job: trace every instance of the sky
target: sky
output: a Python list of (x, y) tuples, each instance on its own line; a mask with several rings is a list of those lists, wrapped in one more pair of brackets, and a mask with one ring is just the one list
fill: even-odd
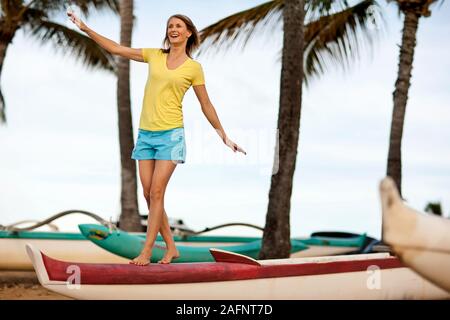
[[(116, 220), (120, 212), (120, 172), (115, 77), (107, 72), (87, 69), (61, 48), (48, 43), (43, 44), (19, 30), (7, 52), (1, 82), (7, 105), (8, 124), (0, 126), (0, 224), (4, 225), (26, 219), (43, 219), (60, 211), (78, 209), (94, 212), (106, 219)], [(291, 236), (305, 236), (315, 231), (328, 230), (366, 233), (378, 239), (381, 231), (381, 211), (378, 189), (379, 182), (385, 176), (393, 102), (392, 97), (397, 73), (403, 16), (399, 16), (395, 5), (380, 1), (386, 23), (383, 28), (370, 30), (377, 37), (372, 48), (366, 48), (347, 71), (333, 65), (319, 78), (313, 80), (303, 91), (300, 137), (291, 202)], [(244, 222), (264, 226), (267, 209), (277, 124), (281, 64), (282, 28), (281, 24), (257, 32), (245, 49), (236, 48), (193, 57), (203, 65), (208, 93), (228, 136), (245, 150), (248, 154), (234, 153), (224, 145), (203, 114), (192, 88), (186, 94), (183, 105), (187, 150), (186, 163), (177, 166), (165, 193), (165, 208), (170, 218), (181, 218), (190, 227), (197, 230), (228, 222)], [(403, 172), (403, 195), (411, 207), (421, 211), (429, 201), (441, 201), (446, 216), (450, 215), (450, 81), (449, 2), (433, 8), (431, 17), (420, 20), (405, 122), (402, 150)], [(132, 47), (161, 47), (166, 21), (171, 14), (182, 13), (190, 16), (199, 30), (231, 14), (260, 4), (265, 1), (196, 0), (160, 2), (136, 0)], [(134, 139), (136, 139), (147, 71), (146, 63), (131, 62), (131, 92)], [(95, 31), (115, 41), (119, 38), (119, 18), (109, 12), (90, 15), (86, 22)], [(64, 230), (76, 230), (77, 223), (92, 221), (79, 215), (59, 221)], [(242, 227), (217, 230), (215, 234), (260, 235), (259, 231)], [(139, 207), (142, 215), (148, 210), (139, 184)], [(62, 13), (56, 20), (70, 26)]]

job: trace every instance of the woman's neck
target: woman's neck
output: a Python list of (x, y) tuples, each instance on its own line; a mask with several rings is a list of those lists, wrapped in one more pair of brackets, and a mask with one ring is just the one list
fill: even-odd
[(170, 50), (169, 55), (174, 58), (178, 58), (180, 57), (187, 56), (185, 46), (171, 46)]

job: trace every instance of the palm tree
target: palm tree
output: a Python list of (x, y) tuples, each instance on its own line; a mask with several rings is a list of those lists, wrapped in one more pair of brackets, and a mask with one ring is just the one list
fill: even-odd
[(301, 110), (303, 74), (303, 64), (297, 61), (303, 61), (304, 39), (304, 23), (305, 13), (303, 0), (285, 0), (283, 14), (283, 44), (278, 123), (278, 139), (276, 139), (276, 147), (277, 153), (274, 168), (277, 172), (272, 175), (269, 196), (269, 204), (263, 236), (262, 246), (259, 258), (266, 259), (289, 256), (291, 247), (290, 242), (290, 201), (292, 190), (292, 178), (294, 174), (296, 162)]
[[(130, 64), (128, 59), (119, 57), (118, 64), (117, 97), (119, 132), (119, 137), (121, 160), (121, 204), (120, 227), (125, 230), (130, 231), (142, 231), (140, 218), (138, 210), (136, 166), (135, 161), (131, 159), (130, 155), (134, 146), (132, 124), (130, 97)], [(133, 0), (120, 0), (120, 7), (121, 26), (120, 37), (120, 44), (131, 48), (131, 44), (133, 25)]]
[(420, 17), (427, 17), (431, 15), (430, 6), (438, 0), (387, 0), (390, 2), (395, 2), (398, 6), (399, 11), (404, 14), (404, 19), (402, 35), (402, 42), (400, 50), (398, 74), (393, 95), (394, 102), (389, 144), (389, 148), (387, 166), (387, 175), (393, 178), (397, 186), (400, 195), (402, 195), (401, 183), (402, 177), (401, 146), (405, 116), (407, 102), (414, 56), (414, 52), (416, 44), (416, 36)]
[[(52, 20), (51, 17), (58, 13), (65, 12), (68, 2), (64, 0), (34, 0), (26, 2), (22, 0), (1, 0), (0, 29), (0, 75), (8, 47), (19, 29), (30, 30), (29, 34), (43, 42), (51, 39), (59, 48), (63, 47), (65, 52), (69, 51), (90, 68), (102, 69), (117, 73), (118, 77), (117, 92), (119, 120), (119, 134), (121, 157), (121, 213), (120, 220), (122, 229), (132, 231), (141, 231), (137, 200), (137, 183), (135, 162), (129, 158), (134, 144), (132, 131), (129, 82), (129, 61), (121, 59), (116, 63), (113, 56), (101, 48), (89, 37)], [(83, 14), (87, 15), (94, 9), (103, 10), (107, 9), (117, 13), (120, 9), (121, 19), (121, 43), (126, 45), (131, 43), (131, 38), (133, 13), (133, 1), (122, 1), (120, 7), (117, 0), (71, 0), (72, 4), (78, 6)], [(0, 89), (0, 122), (6, 123), (5, 106), (3, 96)]]
[[(0, 10), (0, 78), (8, 47), (12, 42), (17, 32), (21, 29), (28, 31), (31, 36), (43, 43), (49, 40), (53, 41), (57, 48), (64, 48), (64, 52), (68, 51), (73, 54), (87, 66), (92, 68), (103, 69), (114, 72), (115, 70), (115, 64), (112, 56), (102, 49), (92, 40), (88, 37), (76, 31), (58, 23), (52, 20), (52, 17), (57, 14), (66, 11), (67, 1), (63, 0), (33, 0), (26, 2), (22, 0), (0, 0), (1, 5)], [(111, 10), (118, 13), (118, 7), (117, 0), (72, 0), (72, 3), (80, 7), (81, 12), (87, 15), (94, 9), (103, 10)], [(6, 123), (5, 104), (3, 95), (0, 89), (0, 123)]]
[(428, 212), (439, 216), (443, 216), (443, 212), (442, 207), (440, 202), (428, 202), (424, 209), (425, 212)]
[[(364, 0), (353, 6), (348, 6), (347, 1), (315, 0), (273, 0), (227, 17), (201, 31), (202, 43), (201, 53), (212, 47), (218, 48), (222, 47), (229, 48), (231, 43), (243, 39), (244, 47), (258, 26), (270, 26), (270, 20), (280, 22), (279, 12), (283, 12), (284, 29), (280, 91), (280, 102), (278, 118), (278, 135), (273, 173), (271, 181), (262, 248), (259, 257), (264, 259), (289, 257), (290, 247), (290, 201), (297, 155), (300, 127), (302, 80), (307, 86), (309, 78), (325, 73), (327, 58), (345, 68), (359, 53), (358, 47), (365, 41), (371, 43), (371, 32), (367, 29), (379, 7), (375, 0)], [(308, 21), (303, 29), (304, 20)]]

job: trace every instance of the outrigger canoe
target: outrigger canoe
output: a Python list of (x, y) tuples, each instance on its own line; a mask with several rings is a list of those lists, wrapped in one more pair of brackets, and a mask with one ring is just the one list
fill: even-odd
[[(56, 259), (84, 262), (109, 263), (128, 263), (128, 259), (111, 253), (99, 247), (90, 241), (81, 233), (61, 232), (23, 231), (14, 231), (0, 230), (0, 270), (32, 270), (33, 266), (27, 256), (25, 248), (25, 242), (34, 245)], [(308, 246), (305, 250), (297, 251), (292, 255), (297, 257), (306, 256), (322, 256), (348, 253), (358, 251), (366, 240), (365, 235), (347, 235), (339, 233), (327, 233), (323, 236), (317, 236), (297, 239)], [(174, 235), (175, 241), (182, 245), (189, 246), (216, 247), (230, 245), (239, 245), (260, 240), (260, 237), (217, 236), (195, 235)], [(95, 234), (97, 229), (103, 232), (110, 229), (106, 227), (98, 228), (98, 224), (85, 225), (85, 234)], [(133, 233), (134, 235), (144, 238), (146, 233)], [(162, 241), (162, 237), (158, 236), (157, 241)], [(115, 233), (121, 231), (111, 231)], [(91, 226), (92, 230), (87, 229)]]
[[(180, 253), (180, 258), (173, 260), (174, 263), (183, 262), (202, 262), (213, 261), (213, 258), (209, 252), (209, 248), (214, 247), (256, 258), (259, 252), (261, 245), (261, 238), (255, 237), (199, 236), (185, 236), (180, 239), (176, 235), (177, 246)], [(104, 226), (96, 224), (80, 224), (79, 228), (82, 234), (88, 239), (102, 248), (110, 252), (123, 257), (131, 259), (137, 256), (141, 252), (144, 241), (142, 237), (119, 230), (110, 230)], [(302, 239), (294, 237), (291, 241), (291, 257), (324, 256), (342, 254), (356, 251), (362, 248), (365, 242), (366, 238), (365, 234), (347, 238), (329, 237), (319, 236)], [(153, 251), (153, 263), (159, 260), (164, 256), (165, 243), (157, 241)]]
[[(142, 250), (145, 242), (145, 238), (137, 235), (131, 234), (121, 230), (111, 230), (101, 225), (79, 225), (79, 229), (85, 237), (100, 247), (114, 254), (128, 259), (132, 259), (138, 256)], [(179, 258), (173, 260), (172, 263), (195, 262), (208, 262), (215, 261), (209, 250), (211, 243), (207, 242), (203, 242), (204, 246), (193, 246), (183, 245), (178, 242), (177, 247), (180, 254)], [(261, 239), (249, 242), (249, 241), (234, 245), (225, 245), (218, 248), (229, 251), (254, 258), (257, 257), (261, 248)], [(151, 262), (157, 262), (163, 258), (166, 250), (165, 243), (160, 241), (156, 241), (152, 249), (152, 255)], [(291, 240), (291, 252), (293, 253), (307, 249), (306, 245), (299, 241)]]
[[(0, 270), (33, 270), (33, 267), (28, 258), (26, 252), (25, 244), (28, 243), (35, 245), (58, 259), (66, 259), (89, 263), (89, 262), (112, 263), (128, 263), (128, 260), (101, 249), (94, 245), (84, 237), (81, 233), (67, 232), (59, 232), (59, 227), (53, 222), (65, 216), (75, 214), (81, 214), (102, 223), (113, 226), (109, 222), (94, 213), (83, 210), (66, 210), (53, 215), (41, 221), (23, 221), (4, 226), (0, 224)], [(34, 230), (46, 226), (55, 231), (45, 232)], [(21, 225), (33, 223), (30, 227)]]
[[(109, 252), (105, 250), (86, 239), (83, 233), (51, 231), (14, 231), (0, 230), (0, 270), (33, 270), (33, 267), (26, 253), (25, 244), (29, 243), (37, 247), (46, 252), (53, 257), (64, 260), (75, 260), (80, 262), (115, 263), (128, 263), (129, 259), (124, 258)], [(253, 238), (241, 237), (229, 237), (215, 236), (211, 237), (197, 236), (191, 236), (187, 238), (175, 235), (174, 239), (186, 245), (198, 245), (199, 243), (204, 246), (236, 245), (247, 242)], [(145, 239), (145, 233), (134, 233), (135, 235)], [(162, 241), (161, 235), (156, 240)], [(106, 226), (104, 230), (109, 230)]]
[(442, 288), (450, 292), (450, 220), (432, 215), (419, 212), (405, 205), (392, 178), (387, 177), (380, 182), (380, 193), (383, 216), (383, 240), (392, 247), (393, 251), (398, 255), (401, 261), (422, 276)]
[(68, 260), (74, 260), (87, 263), (91, 262), (108, 263), (127, 263), (130, 261), (100, 248), (87, 239), (80, 233), (56, 232), (24, 231), (15, 232), (7, 231), (0, 231), (0, 270), (32, 270), (33, 267), (26, 253), (25, 244), (29, 243), (44, 250), (57, 259)]
[(221, 250), (211, 249), (215, 262), (169, 264), (170, 265), (152, 264), (143, 267), (129, 264), (96, 264), (61, 261), (51, 258), (32, 246), (27, 244), (27, 251), (42, 286), (57, 293), (76, 299), (137, 299), (208, 300), (213, 299), (228, 300), (255, 299), (260, 300), (293, 299), (449, 299), (450, 295), (407, 268), (396, 258), (386, 253), (380, 253), (311, 258), (302, 258), (271, 260), (257, 260), (237, 254)]
[(342, 232), (316, 232), (307, 238), (292, 238), (295, 240), (299, 241), (308, 246), (307, 249), (291, 254), (291, 258), (312, 257), (316, 257), (337, 255), (361, 253), (369, 243), (376, 240), (369, 237), (367, 237), (365, 233), (361, 234), (354, 234)]

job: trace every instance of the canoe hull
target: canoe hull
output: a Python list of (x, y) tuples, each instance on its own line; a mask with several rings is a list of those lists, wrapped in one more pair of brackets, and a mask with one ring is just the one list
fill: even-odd
[(420, 277), (408, 268), (398, 268), (394, 269), (381, 271), (381, 289), (368, 289), (367, 283), (368, 279), (368, 272), (356, 272), (325, 275), (276, 278), (198, 283), (137, 285), (82, 285), (78, 288), (70, 288), (64, 284), (50, 284), (44, 285), (47, 289), (75, 299), (108, 299), (113, 300), (117, 299), (124, 300), (130, 299), (139, 300), (163, 300), (167, 299), (176, 300), (277, 300), (281, 299), (290, 300), (308, 299), (313, 300), (337, 300), (358, 299), (362, 300), (397, 299), (446, 299), (450, 298), (448, 294)]
[(324, 246), (319, 246), (309, 245), (307, 249), (293, 253), (289, 256), (292, 258), (298, 258), (315, 257), (330, 256), (348, 254), (356, 251), (359, 248), (351, 247), (346, 247)]
[(0, 270), (33, 270), (33, 266), (28, 256), (25, 248), (27, 243), (37, 247), (51, 256), (61, 260), (76, 261), (87, 263), (128, 263), (129, 260), (111, 253), (100, 248), (88, 240), (52, 240), (30, 239), (0, 239)]
[(400, 257), (403, 263), (413, 268), (417, 273), (444, 289), (450, 293), (450, 254), (437, 252), (420, 250), (405, 249), (401, 251)]
[[(259, 261), (253, 260), (257, 265), (250, 266), (242, 263), (191, 263), (175, 265), (155, 265), (147, 267), (137, 267), (127, 266), (71, 263), (55, 260), (41, 254), (41, 252), (31, 246), (27, 246), (27, 252), (34, 266), (41, 285), (50, 290), (75, 299), (166, 300), (234, 300), (323, 299), (448, 299), (450, 295), (402, 265), (392, 257), (376, 255), (364, 255)], [(78, 265), (80, 278), (78, 284), (63, 274), (66, 267)], [(113, 273), (98, 272), (102, 269)], [(266, 271), (264, 276), (255, 274)], [(115, 282), (111, 284), (108, 279)]]
[(429, 214), (422, 213), (411, 208), (404, 203), (399, 194), (394, 181), (389, 176), (381, 181), (380, 186), (380, 193), (383, 217), (383, 238), (385, 242), (391, 246), (393, 250), (399, 257), (404, 264), (410, 267), (423, 277), (429, 280), (450, 293), (450, 220)]

